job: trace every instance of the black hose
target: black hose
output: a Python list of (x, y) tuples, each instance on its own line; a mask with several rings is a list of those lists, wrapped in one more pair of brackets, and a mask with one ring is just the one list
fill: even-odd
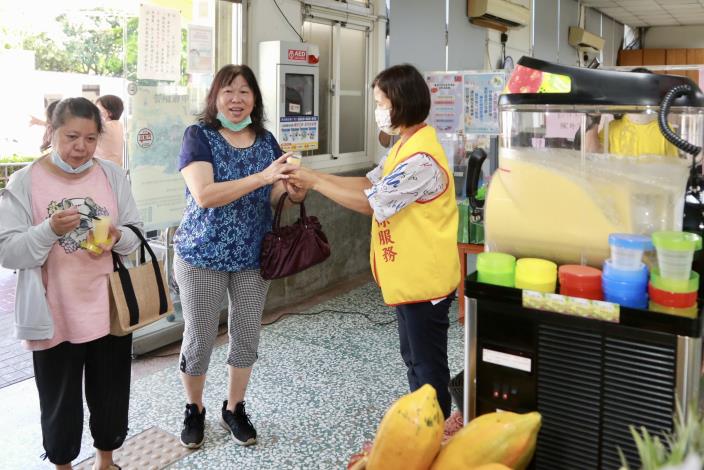
[(658, 115), (658, 122), (660, 131), (667, 140), (679, 149), (693, 156), (693, 160), (702, 151), (701, 147), (695, 145), (685, 140), (673, 132), (669, 125), (667, 118), (671, 106), (673, 101), (680, 96), (693, 93), (694, 91), (690, 85), (686, 84), (682, 84), (674, 87), (668, 91), (662, 101)]

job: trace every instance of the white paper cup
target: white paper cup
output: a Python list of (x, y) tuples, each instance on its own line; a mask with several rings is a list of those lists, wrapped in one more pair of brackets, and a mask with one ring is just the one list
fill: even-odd
[(302, 156), (300, 152), (294, 152), (289, 156), (287, 158), (287, 163), (289, 164), (301, 166)]
[(93, 239), (95, 243), (106, 243), (109, 238), (109, 228), (111, 224), (111, 217), (107, 216), (102, 216), (98, 219), (93, 219)]

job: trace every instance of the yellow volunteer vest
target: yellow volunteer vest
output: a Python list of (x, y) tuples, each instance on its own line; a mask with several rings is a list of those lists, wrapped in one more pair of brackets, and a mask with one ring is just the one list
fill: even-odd
[(428, 125), (414, 133), (409, 140), (402, 145), (400, 141), (393, 146), (383, 166), (383, 177), (389, 175), (400, 163), (418, 152), (432, 157), (447, 175), (448, 185), (444, 192), (430, 201), (414, 202), (385, 221), (380, 223), (372, 216), (370, 262), (374, 277), (381, 289), (385, 303), (389, 305), (422, 302), (447, 296), (456, 289), (460, 281), (460, 270), (457, 246), (458, 215), (453, 178), (443, 149), (437, 139), (435, 130)]
[[(646, 124), (639, 124), (631, 121), (626, 114), (620, 119), (609, 122), (609, 153), (617, 155), (636, 156), (651, 154), (665, 156), (678, 156), (678, 152), (676, 147), (668, 141), (665, 138), (660, 131), (657, 121), (652, 121)], [(600, 139), (603, 143), (604, 137), (603, 129), (600, 133)]]

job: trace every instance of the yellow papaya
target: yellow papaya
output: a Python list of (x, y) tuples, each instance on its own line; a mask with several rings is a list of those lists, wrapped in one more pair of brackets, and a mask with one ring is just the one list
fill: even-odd
[(471, 470), (512, 470), (511, 468), (499, 463), (489, 463), (491, 464), (481, 465), (482, 466), (472, 468)]
[(428, 470), (435, 457), (440, 449), (444, 426), (444, 417), (439, 405), (435, 389), (427, 383), (417, 390), (401, 397), (387, 410), (379, 426), (366, 466), (366, 470)]
[(536, 442), (541, 423), (541, 415), (537, 412), (522, 414), (507, 412), (496, 412), (483, 415), (473, 420), (451, 438), (441, 450), (433, 464), (430, 470), (465, 470), (492, 463), (499, 463), (515, 470), (524, 470), (529, 464), (535, 449)]

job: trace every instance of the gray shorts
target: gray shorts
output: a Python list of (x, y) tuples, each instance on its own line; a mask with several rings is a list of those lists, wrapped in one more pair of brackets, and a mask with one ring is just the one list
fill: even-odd
[(229, 309), (228, 322), (229, 344), (227, 364), (239, 368), (250, 368), (256, 360), (261, 326), (261, 318), (270, 282), (262, 278), (258, 270), (249, 270), (238, 272), (224, 272), (195, 267), (174, 255), (174, 277), (179, 287), (181, 304), (185, 325), (181, 349), (180, 370), (191, 376), (205, 375), (207, 371), (213, 346), (217, 335), (220, 312), (226, 293), (229, 298)]

